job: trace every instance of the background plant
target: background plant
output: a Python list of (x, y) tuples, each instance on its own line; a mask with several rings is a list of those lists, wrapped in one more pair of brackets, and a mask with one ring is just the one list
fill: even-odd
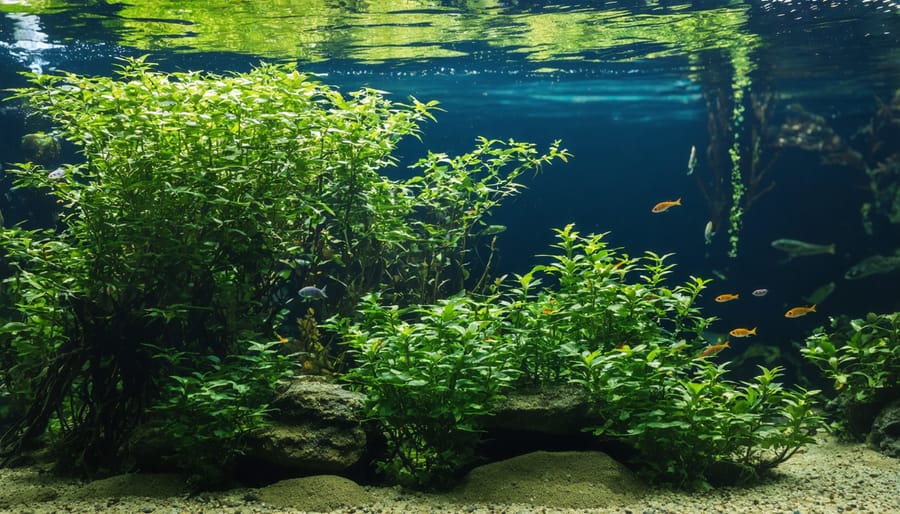
[(801, 349), (802, 354), (821, 370), (826, 376), (834, 381), (834, 386), (838, 393), (836, 405), (840, 410), (834, 426), (842, 435), (859, 438), (868, 432), (874, 414), (867, 417), (869, 422), (851, 419), (860, 406), (881, 404), (900, 393), (900, 312), (880, 315), (871, 313), (864, 319), (852, 319), (834, 318), (829, 331), (821, 327), (806, 340), (806, 348)]

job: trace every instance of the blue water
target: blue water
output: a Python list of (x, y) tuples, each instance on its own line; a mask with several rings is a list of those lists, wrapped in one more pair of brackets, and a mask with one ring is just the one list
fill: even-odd
[[(224, 49), (191, 49), (191, 38), (204, 28), (191, 22), (189, 10), (182, 19), (168, 19), (167, 28), (184, 26), (183, 41), (170, 35), (145, 38), (140, 48), (121, 43), (120, 5), (75, 1), (51, 12), (31, 11), (24, 1), (11, 13), (0, 14), (0, 88), (25, 85), (18, 72), (26, 70), (108, 74), (116, 56), (148, 54), (164, 70), (244, 71), (262, 59), (298, 59), (300, 69), (320, 74), (322, 81), (349, 91), (364, 85), (391, 92), (395, 99), (439, 100), (446, 111), (424, 127), (422, 142), (410, 140), (400, 146), (401, 166), (385, 172), (397, 177), (409, 176), (406, 166), (430, 149), (455, 154), (472, 149), (476, 136), (536, 142), (542, 149), (557, 138), (575, 155), (568, 164), (556, 164), (524, 182), (529, 189), (500, 209), (492, 222), (509, 226), (500, 239), (499, 272), (525, 272), (553, 239), (551, 228), (573, 223), (583, 232), (609, 232), (608, 241), (633, 256), (644, 252), (671, 253), (678, 267), (672, 281), (722, 274), (701, 300), (707, 314), (721, 317), (713, 331), (726, 332), (735, 326), (760, 327), (758, 342), (777, 345), (786, 351), (833, 315), (900, 310), (900, 271), (854, 281), (842, 279), (847, 269), (872, 253), (892, 254), (900, 245), (900, 226), (876, 217), (874, 235), (863, 232), (859, 207), (871, 198), (866, 174), (843, 167), (822, 165), (819, 154), (794, 148), (763, 148), (767, 158), (778, 155), (766, 177), (776, 185), (746, 212), (738, 258), (727, 257), (727, 235), (721, 229), (711, 245), (704, 244), (703, 228), (712, 215), (693, 177), (685, 175), (690, 147), (695, 144), (701, 157), (695, 175), (708, 178), (711, 167), (704, 157), (710, 138), (705, 92), (730, 90), (733, 71), (728, 52), (711, 41), (683, 51), (676, 45), (624, 39), (603, 49), (577, 48), (538, 62), (527, 57), (542, 48), (501, 47), (477, 40), (437, 43), (460, 54), (456, 57), (393, 59), (375, 63), (353, 57), (353, 44), (335, 51), (335, 57), (304, 62), (305, 49), (298, 47), (296, 55), (264, 55)], [(787, 117), (787, 106), (795, 103), (820, 116), (845, 139), (854, 135), (882, 101), (888, 101), (900, 85), (900, 8), (895, 1), (827, 1), (681, 2), (583, 2), (562, 7), (545, 2), (497, 4), (486, 11), (502, 25), (507, 16), (523, 20), (549, 12), (596, 16), (606, 24), (631, 23), (634, 15), (664, 31), (670, 13), (692, 14), (725, 5), (741, 9), (745, 20), (735, 27), (759, 43), (749, 54), (751, 90), (773, 92), (768, 141)], [(9, 224), (25, 220), (38, 224), (53, 223), (52, 208), (38, 196), (5, 192), (9, 182), (0, 183), (0, 208)], [(22, 159), (19, 138), (27, 131), (20, 112), (7, 104), (0, 115), (0, 160), (6, 163)], [(786, 263), (769, 242), (782, 237), (837, 245), (837, 254), (805, 257)], [(788, 321), (782, 314), (818, 287), (833, 280), (838, 288), (814, 315)], [(456, 12), (449, 2), (423, 14), (426, 25), (431, 16), (488, 16), (476, 10)], [(682, 198), (683, 206), (660, 215), (649, 212), (655, 202)], [(741, 293), (742, 301), (716, 305), (711, 299), (722, 292)], [(258, 18), (259, 22), (280, 16), (277, 6)], [(771, 290), (763, 299), (749, 296), (757, 287)], [(613, 10), (626, 13), (611, 20), (601, 15)], [(397, 17), (412, 10), (406, 2)], [(150, 33), (157, 20), (145, 20)], [(357, 18), (366, 23), (364, 5)], [(332, 28), (344, 31), (343, 20)]]

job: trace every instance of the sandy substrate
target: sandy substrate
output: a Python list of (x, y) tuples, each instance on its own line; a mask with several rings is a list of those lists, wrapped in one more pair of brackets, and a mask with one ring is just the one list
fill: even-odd
[(828, 439), (798, 454), (778, 468), (778, 479), (750, 488), (725, 488), (709, 492), (685, 493), (645, 487), (629, 479), (620, 481), (620, 486), (603, 486), (598, 479), (607, 465), (611, 474), (618, 465), (590, 452), (560, 456), (545, 453), (533, 456), (526, 467), (495, 466), (473, 476), (465, 491), (436, 495), (406, 492), (398, 488), (362, 487), (341, 477), (325, 476), (294, 479), (258, 489), (240, 489), (189, 496), (180, 478), (173, 475), (128, 475), (87, 483), (53, 477), (39, 466), (17, 469), (0, 469), (0, 512), (31, 514), (106, 512), (171, 514), (192, 513), (296, 513), (303, 512), (372, 513), (465, 513), (470, 514), (531, 513), (622, 513), (641, 514), (696, 513), (784, 513), (788, 514), (845, 513), (900, 514), (900, 461), (880, 455), (860, 444), (842, 444)]

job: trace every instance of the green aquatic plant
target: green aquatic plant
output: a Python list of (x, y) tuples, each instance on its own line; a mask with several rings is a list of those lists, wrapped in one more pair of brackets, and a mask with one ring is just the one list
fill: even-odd
[(822, 326), (806, 339), (806, 347), (801, 349), (804, 356), (821, 370), (829, 378), (834, 381), (834, 387), (838, 394), (838, 415), (833, 427), (843, 435), (858, 438), (867, 433), (872, 420), (870, 415), (868, 421), (852, 419), (861, 406), (882, 404), (900, 393), (900, 312), (889, 314), (868, 314), (865, 319), (834, 318), (829, 331)]
[[(0, 442), (11, 455), (24, 449), (50, 426), (56, 427), (71, 463), (89, 467), (118, 465), (131, 433), (144, 423), (161, 427), (176, 448), (221, 448), (207, 464), (218, 465), (240, 452), (241, 435), (264, 423), (267, 398), (277, 380), (291, 371), (286, 345), (272, 352), (272, 339), (304, 341), (308, 361), (323, 368), (341, 362), (328, 339), (310, 338), (316, 317), (291, 326), (292, 303), (311, 301), (292, 293), (309, 285), (328, 286), (328, 295), (316, 299), (315, 317), (351, 313), (362, 296), (377, 289), (399, 304), (432, 303), (461, 289), (470, 271), (491, 263), (470, 262), (479, 246), (494, 250), (483, 234), (484, 220), (502, 200), (519, 191), (518, 176), (569, 154), (555, 143), (545, 155), (526, 143), (480, 139), (475, 151), (456, 157), (431, 152), (414, 166), (422, 174), (407, 181), (393, 181), (383, 171), (397, 162), (393, 152), (401, 137), (418, 135), (419, 124), (431, 118), (437, 102), (394, 103), (372, 88), (344, 94), (312, 80), (287, 65), (262, 65), (244, 74), (161, 73), (142, 59), (125, 59), (113, 77), (86, 77), (68, 73), (29, 76), (34, 86), (16, 90), (14, 94), (48, 116), (56, 126), (54, 135), (77, 145), (85, 161), (52, 171), (32, 162), (15, 168), (16, 187), (41, 189), (58, 200), (61, 229), (27, 231), (18, 226), (0, 232), (6, 266), (0, 327), (0, 358), (7, 366), (3, 385), (27, 410)], [(195, 412), (202, 420), (193, 436), (175, 428)]]
[(380, 469), (393, 479), (409, 485), (422, 486), (445, 485), (472, 460), (478, 436), (479, 420), (490, 413), (492, 407), (510, 387), (520, 372), (511, 366), (515, 349), (503, 324), (504, 308), (463, 296), (455, 296), (434, 304), (402, 309), (396, 306), (382, 305), (378, 294), (370, 294), (360, 303), (360, 321), (332, 318), (328, 327), (342, 333), (356, 360), (356, 366), (343, 376), (365, 393), (368, 417), (379, 422), (387, 440), (387, 452), (380, 464)]
[[(552, 245), (557, 253), (543, 256), (551, 262), (535, 266), (529, 273), (516, 277), (516, 283), (503, 301), (509, 312), (509, 324), (516, 333), (518, 366), (524, 373), (524, 378), (535, 384), (550, 383), (563, 380), (571, 365), (569, 354), (583, 350), (612, 349), (662, 337), (674, 339), (686, 337), (697, 338), (715, 318), (703, 318), (694, 303), (708, 280), (693, 278), (685, 284), (672, 288), (666, 287), (665, 278), (675, 265), (665, 263), (668, 256), (648, 252), (642, 257), (633, 258), (608, 246), (603, 234), (582, 235), (570, 225), (556, 230), (557, 242)], [(626, 279), (631, 276), (639, 277), (633, 284)], [(549, 287), (536, 289), (544, 282)]]
[(559, 230), (548, 264), (539, 265), (505, 285), (503, 277), (496, 281), (488, 297), (458, 296), (434, 304), (402, 308), (385, 304), (379, 295), (366, 296), (355, 319), (335, 317), (329, 321), (328, 330), (340, 333), (353, 352), (356, 365), (345, 377), (366, 393), (369, 416), (384, 430), (389, 446), (381, 468), (395, 479), (418, 486), (445, 482), (470, 462), (483, 418), (491, 413), (492, 407), (507, 391), (568, 381), (582, 385), (590, 395), (597, 426), (584, 427), (605, 438), (622, 441), (636, 449), (638, 467), (651, 478), (687, 486), (707, 485), (723, 466), (732, 471), (731, 482), (749, 480), (784, 461), (809, 442), (822, 420), (813, 412), (816, 391), (788, 390), (776, 382), (782, 369), (763, 369), (755, 379), (737, 384), (725, 380), (726, 369), (701, 355), (708, 345), (700, 336), (714, 318), (704, 318), (695, 303), (708, 281), (696, 277), (671, 289), (665, 283), (674, 266), (653, 252), (635, 259), (608, 247), (603, 234), (580, 235), (571, 225)]
[(682, 487), (709, 487), (711, 482), (722, 484), (743, 482), (759, 478), (760, 474), (782, 463), (804, 446), (814, 442), (814, 434), (823, 424), (814, 409), (816, 391), (801, 390), (789, 391), (774, 381), (783, 370), (760, 367), (761, 373), (755, 379), (738, 384), (725, 380), (726, 367), (698, 358), (683, 345), (656, 340), (614, 352), (604, 351), (584, 352), (572, 380), (585, 386), (593, 399), (593, 413), (604, 421), (591, 429), (593, 433), (604, 438), (624, 441), (636, 450), (634, 460), (640, 472), (652, 480), (672, 483)]
[[(428, 105), (393, 106), (372, 89), (355, 92), (348, 99), (287, 67), (263, 65), (246, 74), (159, 73), (141, 59), (126, 60), (114, 77), (85, 77), (72, 74), (30, 76), (34, 86), (15, 93), (55, 121), (60, 135), (80, 148), (84, 163), (63, 166), (61, 177), (29, 162), (16, 169), (17, 187), (43, 188), (62, 205), (62, 231), (9, 229), (0, 233), (10, 273), (3, 293), (10, 306), (0, 327), (0, 352), (9, 364), (8, 388), (31, 407), (2, 441), (7, 449), (19, 450), (42, 433), (51, 418), (57, 419), (73, 462), (89, 467), (115, 463), (132, 429), (147, 420), (148, 407), (173, 404), (171, 381), (188, 377), (199, 391), (217, 374), (232, 374), (251, 390), (236, 396), (208, 395), (204, 407), (226, 425), (236, 401), (253, 410), (289, 365), (257, 346), (273, 338), (273, 326), (285, 306), (275, 293), (282, 287), (318, 280), (328, 247), (350, 274), (363, 270), (348, 256), (374, 253), (372, 231), (391, 198), (403, 192), (387, 189), (378, 169), (391, 163), (392, 146), (428, 115)], [(220, 370), (210, 375), (200, 363), (218, 359)], [(177, 361), (156, 358), (171, 351), (191, 356)], [(155, 419), (174, 413), (174, 409), (155, 409)], [(373, 196), (383, 200), (373, 208)]]

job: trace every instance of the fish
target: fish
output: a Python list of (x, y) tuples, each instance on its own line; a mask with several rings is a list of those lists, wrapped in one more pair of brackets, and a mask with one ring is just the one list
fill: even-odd
[(835, 244), (815, 244), (797, 240), (789, 239), (778, 239), (771, 242), (771, 246), (776, 249), (788, 253), (790, 259), (801, 256), (809, 256), (823, 254), (835, 254), (836, 249)]
[(508, 228), (504, 225), (487, 225), (484, 229), (480, 231), (477, 235), (482, 236), (487, 236), (496, 235), (505, 232)]
[(691, 147), (690, 155), (688, 163), (688, 168), (687, 175), (691, 175), (693, 173), (698, 161), (697, 162), (696, 148), (693, 144)]
[(757, 335), (757, 326), (752, 329), (740, 328), (736, 328), (730, 331), (729, 334), (734, 337), (747, 337), (753, 335)]
[(721, 344), (713, 344), (708, 346), (703, 350), (694, 357), (696, 358), (702, 358), (714, 355), (723, 350), (730, 347), (730, 341), (726, 341)]
[(754, 290), (751, 294), (756, 297), (762, 297), (768, 294), (769, 290), (764, 288), (761, 288)]
[(705, 242), (707, 245), (711, 244), (712, 240), (716, 233), (713, 231), (714, 226), (712, 221), (710, 219), (705, 226), (704, 233)]
[(663, 201), (658, 203), (652, 208), (651, 212), (656, 213), (660, 213), (664, 212), (670, 208), (674, 206), (681, 206), (681, 198), (679, 198), (674, 201)]
[(51, 180), (59, 180), (65, 178), (65, 170), (61, 167), (55, 169), (47, 174), (47, 178)]
[(739, 294), (720, 294), (722, 295), (718, 295), (715, 299), (716, 302), (721, 303), (728, 302), (733, 300), (737, 300), (739, 298)]
[(900, 257), (887, 257), (880, 255), (872, 255), (848, 269), (843, 278), (849, 280), (855, 280), (877, 274), (888, 273), (900, 268)]
[(298, 293), (299, 296), (306, 299), (323, 299), (327, 298), (325, 291), (327, 285), (320, 289), (314, 286), (306, 286), (299, 290)]
[(831, 294), (835, 290), (836, 286), (836, 282), (829, 282), (829, 283), (819, 287), (806, 297), (804, 299), (809, 303), (818, 305), (825, 301)]
[(790, 318), (795, 318), (800, 317), (812, 312), (816, 312), (816, 305), (814, 304), (809, 307), (805, 307), (801, 306), (792, 308), (785, 313), (785, 317)]

